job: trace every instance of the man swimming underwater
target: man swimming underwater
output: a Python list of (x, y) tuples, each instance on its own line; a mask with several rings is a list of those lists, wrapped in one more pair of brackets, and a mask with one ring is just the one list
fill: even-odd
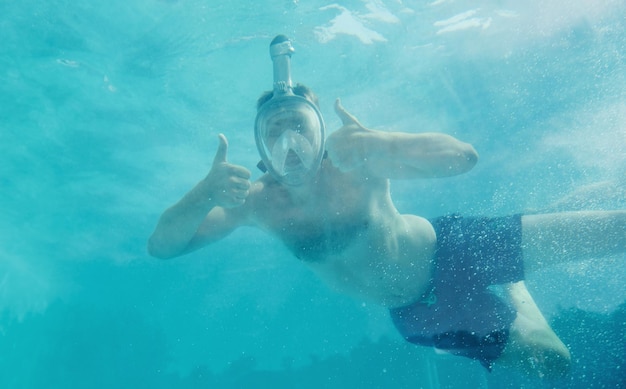
[[(490, 370), (493, 364), (518, 367), (530, 375), (557, 376), (567, 373), (570, 362), (569, 351), (552, 330), (537, 307), (524, 284), (524, 272), (561, 262), (626, 252), (626, 211), (523, 215), (495, 218), (470, 218), (454, 215), (430, 220), (414, 215), (401, 215), (392, 203), (389, 179), (410, 179), (454, 176), (472, 170), (479, 157), (472, 146), (445, 134), (386, 132), (366, 128), (336, 100), (335, 110), (344, 125), (325, 139), (325, 131), (316, 96), (305, 86), (291, 84), (289, 62), (293, 48), (285, 37), (277, 36), (270, 49), (274, 63), (274, 90), (259, 98), (255, 135), (265, 174), (251, 184), (247, 168), (227, 162), (227, 139), (219, 134), (219, 147), (208, 175), (162, 215), (148, 245), (149, 254), (159, 258), (171, 258), (191, 252), (223, 238), (240, 226), (255, 226), (277, 237), (300, 259), (333, 288), (388, 307), (395, 326), (408, 341), (474, 359)], [(491, 285), (502, 285), (505, 294), (500, 297), (490, 291)]]

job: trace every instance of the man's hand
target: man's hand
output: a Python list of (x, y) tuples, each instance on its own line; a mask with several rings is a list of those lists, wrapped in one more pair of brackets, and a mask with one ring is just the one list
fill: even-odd
[(215, 205), (227, 208), (237, 207), (245, 203), (251, 185), (249, 180), (251, 176), (250, 171), (244, 167), (228, 163), (226, 159), (227, 155), (228, 145), (227, 139), (223, 134), (219, 134), (219, 146), (214, 159), (212, 167), (207, 177), (203, 180), (212, 199), (215, 203)]
[[(240, 206), (245, 203), (250, 189), (250, 172), (243, 167), (227, 163), (226, 159), (228, 146), (226, 137), (220, 133), (219, 138), (220, 143), (210, 171), (199, 183), (176, 203), (164, 211), (160, 218), (156, 228), (148, 241), (148, 250), (151, 256), (164, 259), (176, 257), (199, 248), (222, 238), (242, 224), (241, 217), (242, 212), (224, 212), (224, 208), (231, 208)], [(215, 210), (216, 205), (222, 209)]]
[(359, 168), (365, 165), (368, 155), (368, 144), (376, 136), (377, 131), (368, 129), (361, 125), (355, 117), (344, 109), (338, 98), (335, 103), (335, 110), (342, 122), (343, 126), (328, 137), (326, 145), (328, 156), (334, 166), (343, 172), (345, 172)]

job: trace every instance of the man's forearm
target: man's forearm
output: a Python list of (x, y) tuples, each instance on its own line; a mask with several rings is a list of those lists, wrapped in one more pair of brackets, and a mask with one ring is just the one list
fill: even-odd
[(202, 181), (188, 193), (179, 201), (166, 210), (161, 216), (159, 220), (156, 228), (148, 242), (148, 250), (149, 254), (157, 258), (166, 259), (178, 256), (185, 253), (190, 242), (195, 235), (199, 227), (208, 213), (215, 205), (214, 200), (204, 194), (205, 192), (202, 187), (204, 183)]

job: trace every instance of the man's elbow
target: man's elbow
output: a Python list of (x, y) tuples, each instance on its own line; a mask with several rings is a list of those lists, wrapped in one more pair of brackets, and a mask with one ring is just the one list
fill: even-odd
[(477, 152), (471, 144), (465, 144), (460, 154), (460, 162), (459, 160), (460, 168), (460, 173), (464, 173), (470, 170), (477, 164), (479, 156)]
[(448, 177), (462, 174), (471, 170), (477, 163), (478, 159), (478, 155), (475, 149), (469, 144), (461, 144), (458, 148), (452, 151), (453, 154), (447, 156), (447, 160), (445, 164), (445, 170), (440, 171), (438, 177)]
[(171, 259), (181, 254), (177, 253), (161, 244), (158, 240), (152, 237), (148, 240), (147, 247), (147, 251), (149, 255), (155, 258), (160, 259)]

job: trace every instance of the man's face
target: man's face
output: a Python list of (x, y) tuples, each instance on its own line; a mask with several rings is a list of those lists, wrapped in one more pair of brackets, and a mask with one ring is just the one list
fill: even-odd
[(290, 96), (268, 101), (260, 110), (256, 120), (255, 133), (258, 148), (264, 163), (269, 171), (273, 175), (280, 181), (293, 185), (311, 175), (317, 170), (323, 151), (323, 122), (317, 108), (304, 98)]
[(308, 169), (310, 164), (306, 156), (314, 152), (312, 144), (317, 142), (317, 135), (312, 128), (311, 118), (308, 116), (306, 111), (285, 111), (273, 116), (268, 120), (267, 127), (267, 131), (266, 144), (269, 150), (272, 150), (272, 154), (281, 153), (278, 149), (282, 149), (287, 152), (284, 163), (284, 167), (294, 169), (299, 165), (304, 164)]

